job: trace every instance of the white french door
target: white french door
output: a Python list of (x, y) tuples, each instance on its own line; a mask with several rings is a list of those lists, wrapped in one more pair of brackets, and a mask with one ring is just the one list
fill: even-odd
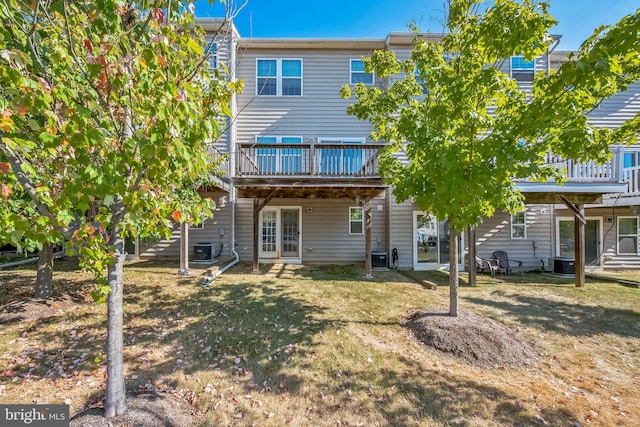
[(259, 258), (273, 260), (281, 260), (285, 262), (297, 262), (301, 261), (301, 207), (270, 207), (262, 210), (260, 215)]

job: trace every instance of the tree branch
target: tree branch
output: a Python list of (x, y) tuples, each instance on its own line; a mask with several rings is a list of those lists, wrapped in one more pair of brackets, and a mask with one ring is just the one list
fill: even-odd
[(3, 132), (0, 132), (0, 151), (4, 154), (10, 165), (20, 184), (32, 200), (39, 213), (43, 216), (52, 217), (51, 212), (47, 206), (40, 201), (37, 195), (37, 190), (30, 178), (25, 174), (21, 167), (19, 158), (14, 151), (9, 148), (3, 141)]

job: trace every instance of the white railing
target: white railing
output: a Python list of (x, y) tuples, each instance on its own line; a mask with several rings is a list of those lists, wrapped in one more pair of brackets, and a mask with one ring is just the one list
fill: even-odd
[(620, 175), (619, 170), (616, 166), (618, 163), (618, 157), (616, 152), (609, 161), (603, 164), (597, 164), (591, 161), (585, 162), (565, 159), (551, 153), (546, 155), (546, 164), (551, 165), (563, 171), (566, 177), (569, 182), (594, 182), (598, 181), (607, 182), (615, 181), (616, 182), (620, 180)]

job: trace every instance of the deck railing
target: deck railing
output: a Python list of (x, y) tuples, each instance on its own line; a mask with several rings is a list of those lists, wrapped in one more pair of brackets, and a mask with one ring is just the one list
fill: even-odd
[(245, 177), (378, 177), (378, 158), (383, 144), (351, 144), (301, 143), (275, 144), (257, 143), (255, 144), (239, 144), (237, 148), (236, 169), (236, 176)]
[(554, 154), (549, 153), (546, 157), (546, 164), (551, 165), (563, 171), (566, 177), (569, 182), (587, 182), (604, 181), (608, 182), (620, 180), (620, 170), (618, 166), (618, 157), (615, 153), (608, 162), (601, 164), (597, 164), (591, 161), (585, 162), (573, 160), (568, 160)]
[[(237, 144), (235, 177), (258, 177), (284, 178), (288, 177), (339, 178), (379, 178), (378, 165), (379, 154), (384, 145), (371, 143), (361, 144), (299, 143), (256, 143), (252, 144)], [(629, 189), (626, 195), (640, 196), (640, 146), (614, 147), (611, 159), (603, 164), (598, 164), (564, 159), (551, 153), (546, 156), (546, 163), (564, 171), (568, 182), (628, 182)]]

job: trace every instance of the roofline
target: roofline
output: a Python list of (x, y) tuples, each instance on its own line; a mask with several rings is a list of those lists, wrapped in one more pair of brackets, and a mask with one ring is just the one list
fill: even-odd
[(208, 32), (212, 32), (219, 31), (224, 24), (229, 27), (234, 38), (240, 38), (240, 35), (232, 20), (227, 20), (223, 18), (201, 17), (195, 17), (195, 24), (201, 26), (204, 30)]
[(383, 49), (387, 46), (385, 39), (345, 39), (313, 38), (252, 38), (246, 39), (240, 38), (238, 41), (238, 47), (248, 49), (346, 49), (369, 50)]

